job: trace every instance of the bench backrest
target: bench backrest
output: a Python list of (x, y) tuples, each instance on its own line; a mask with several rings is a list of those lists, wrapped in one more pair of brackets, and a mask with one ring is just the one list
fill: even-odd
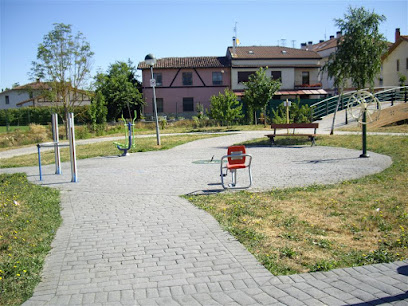
[(271, 127), (272, 129), (279, 128), (315, 128), (315, 129), (319, 127), (319, 123), (298, 123), (280, 124), (273, 124), (272, 122)]

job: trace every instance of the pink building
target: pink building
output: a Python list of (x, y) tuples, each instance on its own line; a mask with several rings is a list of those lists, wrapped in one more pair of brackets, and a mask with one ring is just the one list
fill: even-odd
[[(231, 87), (230, 72), (230, 66), (226, 57), (185, 57), (181, 58), (166, 58), (158, 59), (153, 68), (154, 78), (156, 81), (156, 99), (158, 111), (158, 115), (177, 116), (181, 116), (189, 118), (197, 114), (197, 105), (201, 104), (205, 109), (209, 109), (211, 96), (224, 92), (225, 89)], [(142, 82), (144, 99), (146, 103), (143, 112), (146, 117), (154, 115), (153, 104), (153, 91), (150, 85), (151, 74), (150, 68), (144, 61), (138, 64), (138, 69), (142, 70)]]

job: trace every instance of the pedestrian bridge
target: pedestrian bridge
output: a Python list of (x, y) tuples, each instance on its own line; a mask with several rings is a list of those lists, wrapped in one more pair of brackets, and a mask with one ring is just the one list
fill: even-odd
[[(377, 120), (376, 126), (380, 126), (403, 120), (408, 118), (408, 104), (400, 105), (400, 104), (408, 102), (408, 86), (404, 86), (400, 87), (394, 87), (386, 89), (383, 88), (379, 89), (378, 88), (374, 89), (374, 95), (380, 102), (383, 109), (391, 107), (388, 111), (382, 111), (379, 120)], [(346, 110), (349, 99), (357, 91), (351, 91), (339, 95), (328, 98), (311, 105), (312, 115), (312, 121), (320, 120), (320, 119), (337, 111)], [(349, 119), (354, 119), (352, 118), (348, 118), (346, 113), (345, 120), (345, 124), (347, 124)]]

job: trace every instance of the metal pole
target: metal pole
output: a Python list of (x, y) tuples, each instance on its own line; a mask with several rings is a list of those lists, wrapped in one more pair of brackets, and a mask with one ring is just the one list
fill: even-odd
[(58, 116), (55, 112), (55, 114), (52, 114), (52, 130), (54, 146), (55, 162), (55, 174), (60, 174), (62, 173), (61, 168), (60, 154), (59, 141), (58, 122)]
[(368, 158), (369, 156), (367, 153), (367, 133), (366, 114), (367, 110), (365, 109), (363, 113), (362, 130), (362, 146), (363, 151), (361, 155), (360, 154), (360, 158)]
[(77, 172), (76, 155), (75, 141), (74, 120), (74, 114), (69, 112), (68, 116), (68, 120), (69, 134), (68, 133), (69, 139), (70, 154), (71, 166), (71, 178), (72, 176), (71, 182), (77, 182), (78, 180)]
[(38, 155), (39, 169), (39, 173), (40, 181), (42, 181), (42, 177), (41, 162), (40, 148), (40, 144), (37, 144), (38, 151)]
[[(152, 84), (153, 93), (154, 111), (155, 118), (156, 124), (156, 131), (157, 145), (160, 145), (160, 141), (159, 126), (157, 111), (156, 98), (155, 88), (155, 84)], [(153, 74), (153, 66), (151, 66), (151, 77), (152, 81), (154, 79)]]

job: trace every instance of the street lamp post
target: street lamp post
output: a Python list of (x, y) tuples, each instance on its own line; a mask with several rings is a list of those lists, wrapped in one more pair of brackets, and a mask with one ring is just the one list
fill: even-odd
[(160, 140), (159, 125), (157, 111), (157, 106), (155, 89), (156, 83), (153, 73), (153, 67), (156, 63), (156, 59), (153, 54), (147, 54), (145, 58), (145, 63), (150, 66), (151, 74), (150, 84), (153, 90), (153, 92), (154, 114), (156, 123), (156, 131), (157, 145), (160, 145)]

